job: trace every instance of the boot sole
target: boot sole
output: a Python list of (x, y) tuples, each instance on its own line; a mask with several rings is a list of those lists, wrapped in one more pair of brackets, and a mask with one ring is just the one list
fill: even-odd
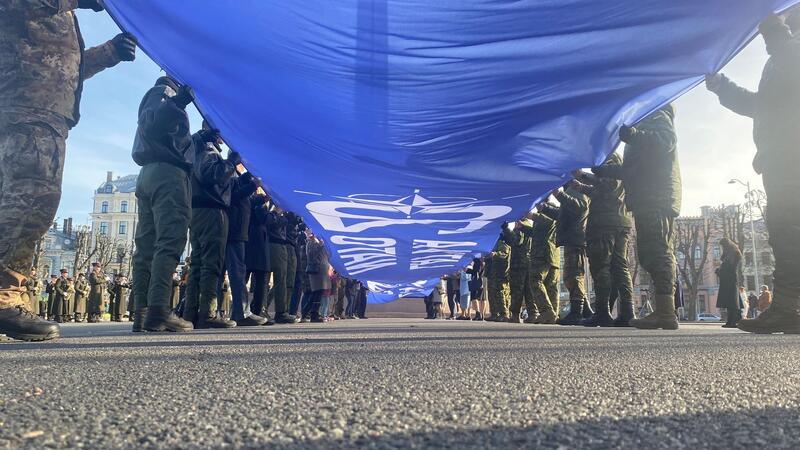
[(56, 331), (46, 335), (38, 334), (32, 334), (22, 333), (18, 334), (12, 333), (5, 333), (6, 336), (13, 339), (18, 340), (29, 342), (38, 342), (50, 340), (55, 339), (60, 337), (60, 331)]

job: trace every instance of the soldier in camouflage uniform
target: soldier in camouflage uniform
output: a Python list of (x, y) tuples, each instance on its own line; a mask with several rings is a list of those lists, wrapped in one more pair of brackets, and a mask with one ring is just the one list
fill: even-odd
[(80, 273), (75, 283), (74, 318), (75, 322), (83, 322), (86, 315), (87, 307), (87, 300), (89, 292), (89, 285), (84, 273)]
[(537, 323), (546, 324), (556, 324), (559, 313), (559, 253), (555, 243), (556, 220), (546, 215), (533, 211), (528, 215), (534, 224), (531, 231), (532, 241), (531, 270), (534, 301), (538, 308), (540, 314)]
[[(580, 189), (590, 197), (590, 204), (587, 229), (587, 239), (589, 263), (594, 285), (596, 300), (595, 315), (583, 321), (583, 326), (594, 327), (629, 326), (629, 321), (634, 318), (632, 299), (632, 282), (627, 260), (627, 251), (632, 221), (626, 206), (624, 189), (620, 181), (607, 178), (599, 178), (583, 172), (579, 172), (575, 174), (580, 183)], [(619, 295), (619, 315), (615, 322), (610, 313), (610, 302), (612, 295)], [(617, 153), (613, 153), (604, 165), (622, 166), (622, 157)]]
[(532, 281), (530, 274), (530, 261), (532, 240), (530, 234), (532, 227), (530, 220), (525, 219), (515, 223), (512, 230), (503, 223), (503, 239), (511, 249), (509, 276), (509, 281), (511, 293), (511, 313), (510, 322), (519, 324), (521, 309), (524, 302), (528, 312), (526, 323), (534, 323), (538, 315), (537, 309), (534, 303)]
[(102, 317), (105, 292), (107, 284), (105, 276), (99, 263), (96, 262), (92, 264), (92, 270), (89, 274), (88, 279), (90, 290), (88, 300), (88, 323), (97, 323)]
[(561, 207), (545, 206), (544, 211), (552, 218), (557, 210), (558, 216), (556, 224), (556, 244), (564, 249), (563, 280), (570, 294), (570, 313), (563, 319), (558, 322), (563, 325), (580, 325), (583, 318), (590, 316), (592, 312), (587, 300), (585, 284), (586, 236), (586, 227), (589, 204), (589, 198), (577, 189), (575, 184), (570, 182), (565, 190), (557, 189), (553, 194), (560, 203)]
[(100, 46), (85, 50), (73, 9), (80, 8), (103, 10), (98, 0), (3, 0), (0, 4), (0, 231), (0, 314), (0, 333), (24, 340), (41, 340), (56, 338), (60, 333), (58, 325), (43, 321), (29, 312), (22, 297), (26, 276), (33, 256), (35, 243), (51, 225), (59, 204), (67, 134), (78, 122), (80, 97), (84, 80), (124, 60), (133, 60), (135, 56), (135, 39), (123, 34)]
[(40, 307), (41, 282), (38, 277), (36, 268), (32, 268), (25, 284), (27, 297), (31, 312), (32, 312), (41, 316)]
[(674, 126), (675, 111), (670, 104), (645, 118), (634, 127), (623, 127), (620, 131), (620, 139), (626, 143), (624, 162), (622, 166), (605, 165), (592, 169), (599, 176), (622, 180), (626, 195), (626, 205), (633, 214), (636, 228), (637, 250), (641, 265), (651, 276), (655, 290), (655, 312), (642, 319), (632, 319), (629, 325), (642, 329), (660, 329), (677, 330), (679, 326), (675, 312), (674, 300), (676, 276), (676, 263), (673, 250), (674, 220), (680, 214), (681, 200), (681, 179), (677, 151), (677, 138)]
[(490, 316), (485, 320), (501, 322), (507, 322), (509, 319), (509, 299), (504, 288), (508, 282), (510, 248), (500, 236), (492, 252), (486, 260), (485, 267), (485, 273), (487, 280), (487, 289), (490, 311)]

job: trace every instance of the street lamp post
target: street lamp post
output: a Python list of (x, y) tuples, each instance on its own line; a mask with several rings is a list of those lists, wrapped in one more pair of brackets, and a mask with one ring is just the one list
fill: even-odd
[(757, 245), (757, 239), (755, 230), (753, 208), (753, 192), (749, 182), (743, 182), (737, 179), (731, 179), (728, 184), (741, 184), (748, 190), (746, 195), (748, 207), (748, 214), (750, 218), (751, 237), (751, 241), (753, 256), (754, 280), (755, 287), (754, 288), (757, 293), (760, 285), (759, 282), (759, 267)]

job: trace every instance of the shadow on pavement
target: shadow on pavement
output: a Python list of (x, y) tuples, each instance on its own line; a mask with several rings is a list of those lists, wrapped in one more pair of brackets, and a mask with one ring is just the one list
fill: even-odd
[(572, 423), (533, 425), (525, 427), (508, 427), (441, 429), (423, 433), (400, 433), (351, 439), (346, 435), (341, 439), (306, 441), (288, 445), (270, 445), (271, 448), (288, 449), (395, 448), (507, 449), (524, 448), (550, 448), (554, 449), (583, 448), (596, 449), (619, 448), (654, 449), (699, 448), (719, 449), (758, 448), (798, 448), (800, 441), (800, 410), (796, 408), (774, 408), (765, 409), (618, 419), (606, 418), (585, 420)]

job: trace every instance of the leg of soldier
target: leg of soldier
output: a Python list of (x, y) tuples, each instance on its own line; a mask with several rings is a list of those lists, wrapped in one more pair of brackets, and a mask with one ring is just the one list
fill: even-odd
[(630, 325), (637, 328), (646, 329), (678, 329), (678, 323), (675, 313), (674, 296), (675, 288), (676, 264), (674, 257), (672, 240), (674, 219), (658, 211), (634, 213), (637, 238), (637, 248), (641, 265), (650, 275), (653, 281), (655, 292), (655, 312), (642, 319), (631, 319)]
[(286, 271), (288, 267), (288, 263), (287, 246), (280, 244), (270, 243), (270, 265), (272, 269), (273, 279), (273, 286), (270, 295), (270, 301), (275, 301), (275, 306), (276, 318), (279, 314), (286, 313), (287, 306), (285, 303), (287, 288), (286, 284), (287, 278)]
[(524, 278), (523, 295), (524, 293), (524, 303), (528, 312), (528, 316), (525, 322), (531, 324), (538, 323), (540, 314), (534, 298), (534, 293), (533, 280), (531, 274), (530, 268), (526, 271), (526, 275)]
[(231, 313), (231, 319), (235, 321), (242, 321), (245, 317), (250, 315), (247, 298), (246, 274), (245, 257), (245, 242), (237, 242), (227, 242), (225, 263), (230, 283), (230, 289), (232, 297)]
[(525, 300), (524, 296), (525, 286), (525, 280), (528, 276), (525, 270), (517, 269), (512, 269), (510, 272), (510, 294), (511, 298), (510, 305), (511, 321), (514, 323), (519, 323), (522, 306)]
[[(211, 327), (216, 328), (231, 328), (235, 323), (223, 318), (216, 318), (216, 312), (219, 300), (217, 290), (217, 283), (223, 273), (224, 258), (228, 229), (228, 219), (225, 210), (211, 208), (197, 208), (193, 211), (192, 222), (192, 228), (197, 231), (197, 239), (201, 246), (201, 253), (199, 285), (199, 299), (197, 321), (197, 328)], [(195, 268), (195, 259), (192, 257), (192, 267)]]
[(547, 292), (548, 299), (549, 299), (557, 320), (560, 315), (560, 288), (559, 284), (560, 278), (560, 272), (559, 267), (550, 266), (549, 270), (544, 280), (544, 285)]
[(769, 236), (769, 242), (773, 249), (775, 260), (775, 268), (773, 276), (774, 293), (772, 305), (755, 319), (739, 320), (738, 327), (745, 331), (757, 333), (771, 333), (782, 332), (795, 334), (800, 333), (800, 265), (800, 209), (800, 180), (797, 176), (793, 164), (787, 164), (785, 168), (773, 169), (768, 167), (763, 173), (763, 182), (767, 196), (766, 223)]
[[(629, 325), (629, 321), (635, 317), (632, 296), (633, 286), (628, 261), (628, 251), (630, 235), (630, 230), (624, 229), (617, 232), (615, 240), (615, 245), (611, 263), (612, 288), (611, 297), (618, 297), (618, 316), (615, 321), (614, 325), (618, 327), (625, 327)], [(611, 308), (611, 301), (609, 305)]]
[(199, 283), (201, 276), (202, 254), (202, 245), (198, 238), (198, 234), (193, 227), (190, 231), (191, 245), (191, 265), (189, 269), (189, 274), (185, 296), (185, 301), (183, 309), (183, 319), (196, 324), (199, 305)]
[(593, 281), (596, 301), (595, 313), (590, 318), (583, 320), (583, 325), (589, 327), (613, 327), (614, 321), (611, 316), (609, 303), (612, 287), (612, 260), (615, 247), (616, 233), (613, 229), (593, 236), (587, 240), (589, 265)]
[(22, 297), (25, 287), (25, 276), (30, 268), (36, 243), (52, 224), (61, 196), (61, 187), (67, 130), (65, 124), (46, 124), (42, 122), (27, 122), (6, 117), (0, 119), (0, 231), (0, 323), (0, 332), (12, 338), (27, 340), (41, 340), (57, 338), (60, 333), (58, 325), (48, 322), (29, 312)]
[(550, 273), (550, 262), (535, 261), (532, 263), (531, 276), (531, 281), (533, 293), (533, 299), (537, 306), (540, 316), (537, 323), (547, 324), (551, 324), (555, 323), (557, 317), (547, 292), (545, 284), (545, 277)]
[(172, 293), (172, 276), (184, 250), (191, 212), (190, 205), (190, 190), (188, 174), (180, 168), (164, 163), (148, 164), (141, 169), (137, 184), (137, 195), (140, 221), (137, 225), (136, 243), (137, 249), (134, 258), (133, 286), (134, 308), (140, 319), (134, 320), (134, 331), (140, 326), (151, 331), (190, 331), (192, 326), (176, 317), (168, 307)]
[(262, 316), (262, 309), (266, 302), (268, 287), (268, 282), (269, 272), (255, 271), (251, 273), (251, 282), (253, 285), (253, 299), (250, 306), (252, 313), (257, 315)]
[(510, 298), (511, 300), (510, 281), (504, 281), (503, 286), (502, 293), (503, 291), (502, 299), (501, 308), (502, 306), (501, 312), (501, 316), (507, 319), (510, 317)]
[[(289, 308), (291, 301), (291, 296), (295, 285), (297, 265), (297, 255), (293, 246), (286, 246), (287, 252), (286, 277), (286, 291), (284, 303), (286, 313), (281, 320), (283, 322), (294, 321), (294, 316), (289, 312)], [(277, 319), (278, 314), (276, 314)]]
[(303, 289), (302, 284), (302, 273), (298, 271), (295, 271), (295, 275), (293, 287), (291, 291), (288, 313), (291, 315), (297, 315)]
[(563, 271), (564, 283), (569, 292), (570, 300), (570, 313), (559, 323), (563, 325), (580, 325), (583, 318), (583, 311), (585, 296), (584, 286), (583, 282), (585, 261), (584, 260), (585, 250), (579, 247), (564, 246), (564, 266)]

